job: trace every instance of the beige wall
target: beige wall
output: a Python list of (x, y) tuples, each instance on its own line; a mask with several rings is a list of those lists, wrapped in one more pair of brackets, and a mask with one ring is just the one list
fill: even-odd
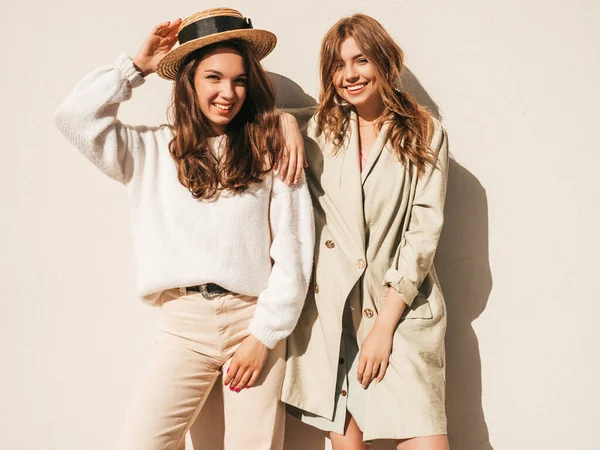
[[(264, 62), (268, 69), (296, 82), (309, 96), (317, 96), (317, 57), (319, 42), (327, 28), (342, 15), (362, 11), (379, 18), (404, 49), (410, 74), (408, 89), (441, 115), (449, 132), (454, 160), (451, 168), (446, 227), (436, 262), (449, 307), (448, 358), (448, 408), (451, 439), (454, 450), (598, 449), (600, 407), (597, 314), (600, 314), (598, 271), (599, 168), (598, 109), (600, 102), (599, 3), (591, 0), (498, 2), (487, 0), (437, 1), (427, 0), (267, 2), (228, 2), (280, 37), (278, 50)], [(156, 313), (135, 299), (133, 259), (125, 190), (98, 172), (55, 130), (51, 112), (86, 71), (113, 61), (121, 50), (133, 54), (153, 24), (214, 5), (203, 2), (115, 1), (11, 2), (0, 6), (3, 115), (0, 124), (0, 149), (4, 159), (0, 167), (0, 419), (0, 448), (15, 450), (97, 450), (113, 448), (132, 392), (147, 365), (153, 342)], [(170, 86), (155, 77), (135, 93), (135, 99), (122, 109), (124, 120), (139, 123), (162, 122)], [(326, 449), (324, 440), (289, 423), (288, 449)]]

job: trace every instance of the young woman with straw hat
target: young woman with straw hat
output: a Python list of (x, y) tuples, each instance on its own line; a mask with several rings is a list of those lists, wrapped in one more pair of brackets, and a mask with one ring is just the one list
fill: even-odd
[[(282, 449), (284, 410), (279, 400), (284, 371), (285, 339), (294, 328), (303, 304), (310, 276), (314, 238), (311, 202), (302, 171), (302, 161), (280, 162), (285, 144), (281, 126), (297, 127), (294, 120), (275, 114), (274, 91), (259, 61), (272, 51), (277, 41), (273, 33), (253, 28), (251, 22), (235, 10), (221, 8), (204, 11), (184, 19), (157, 25), (133, 59), (121, 54), (114, 66), (102, 67), (86, 76), (56, 111), (56, 123), (69, 140), (104, 173), (128, 187), (132, 216), (134, 246), (138, 264), (139, 293), (147, 302), (162, 307), (160, 333), (154, 361), (133, 402), (120, 442), (121, 449), (184, 449), (186, 433), (220, 374), (224, 372), (225, 449)], [(172, 124), (155, 127), (127, 126), (116, 119), (119, 106), (153, 72), (173, 81)], [(277, 176), (276, 163), (289, 170), (290, 181), (299, 176), (299, 182), (292, 186)]]
[(315, 263), (311, 286), (299, 323), (288, 341), (288, 363), (282, 398), (303, 421), (330, 432), (333, 450), (366, 450), (365, 440), (394, 439), (397, 450), (447, 450), (445, 403), (445, 353), (446, 307), (433, 262), (442, 226), (448, 164), (448, 140), (442, 125), (400, 88), (404, 54), (379, 22), (360, 13), (340, 20), (327, 33), (321, 45), (321, 86), (320, 105), (308, 127), (305, 145), (308, 161), (307, 178), (314, 205), (316, 232)]

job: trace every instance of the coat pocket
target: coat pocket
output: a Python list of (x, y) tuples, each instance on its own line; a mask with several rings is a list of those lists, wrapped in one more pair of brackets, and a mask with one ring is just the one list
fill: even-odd
[(433, 319), (433, 314), (431, 308), (430, 303), (427, 297), (423, 294), (419, 293), (413, 301), (411, 306), (406, 310), (409, 312), (405, 312), (405, 319)]
[[(413, 301), (411, 306), (406, 308), (402, 315), (401, 320), (408, 319), (432, 319), (433, 315), (429, 301), (427, 297), (423, 294), (419, 293)], [(379, 304), (382, 305), (386, 297), (379, 297)]]

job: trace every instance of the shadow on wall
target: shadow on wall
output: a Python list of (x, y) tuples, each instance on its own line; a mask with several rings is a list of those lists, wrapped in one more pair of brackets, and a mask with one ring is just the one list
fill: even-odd
[[(435, 262), (438, 275), (446, 299), (448, 314), (448, 329), (446, 342), (447, 356), (447, 409), (450, 445), (453, 450), (492, 450), (481, 403), (482, 397), (481, 366), (478, 341), (471, 324), (485, 310), (492, 284), (488, 252), (488, 213), (486, 192), (477, 179), (467, 170), (451, 158), (450, 165), (444, 227)], [(224, 429), (223, 422), (222, 392), (217, 383), (190, 433), (194, 450), (222, 450)], [(306, 425), (287, 415), (285, 450), (326, 450), (325, 433)], [(315, 99), (309, 96), (292, 80), (277, 74), (269, 73), (277, 89), (277, 107), (304, 108), (316, 105)], [(441, 118), (438, 107), (411, 72), (406, 68), (403, 78), (403, 89), (411, 94), (437, 118)], [(382, 441), (373, 446), (374, 450), (393, 450), (395, 445), (388, 441)]]
[[(481, 362), (477, 337), (471, 324), (485, 309), (492, 286), (488, 247), (488, 208), (485, 190), (474, 176), (455, 160), (450, 159), (444, 226), (435, 261), (436, 269), (447, 302), (448, 324), (446, 341), (447, 363), (446, 407), (448, 419), (448, 432), (451, 448), (462, 450), (494, 450), (489, 441), (489, 434), (482, 407), (482, 393)], [(419, 104), (426, 107), (436, 118), (441, 119), (439, 108), (409, 69), (404, 70), (402, 88), (413, 95)], [(450, 149), (456, 153), (457, 149), (452, 147), (452, 135), (450, 134)]]

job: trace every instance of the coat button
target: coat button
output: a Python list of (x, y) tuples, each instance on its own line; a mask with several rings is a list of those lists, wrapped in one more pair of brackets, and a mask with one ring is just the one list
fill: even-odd
[(363, 259), (359, 259), (356, 263), (356, 267), (359, 269), (364, 269), (366, 266), (366, 264), (364, 260)]
[(363, 312), (364, 316), (368, 318), (372, 318), (374, 314), (374, 312), (370, 309), (365, 309)]
[(334, 241), (330, 240), (328, 240), (325, 242), (325, 246), (329, 249), (333, 249), (335, 246), (335, 245)]
[(319, 287), (316, 283), (314, 287), (314, 291), (317, 295), (319, 292)]
[(347, 392), (346, 390), (342, 390), (341, 392), (341, 396), (345, 397), (347, 396)]
[(341, 365), (345, 363), (345, 362), (344, 358), (339, 358), (339, 364)]

